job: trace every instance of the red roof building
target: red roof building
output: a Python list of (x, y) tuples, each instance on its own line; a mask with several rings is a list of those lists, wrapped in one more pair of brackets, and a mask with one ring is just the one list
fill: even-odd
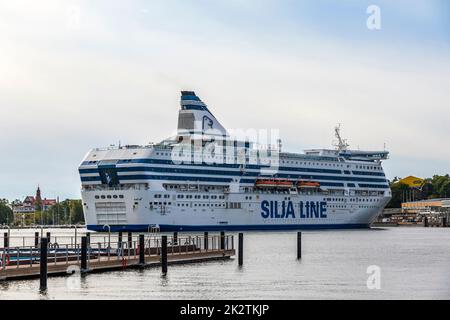
[(42, 199), (41, 196), (41, 191), (39, 185), (38, 187), (35, 196), (27, 196), (21, 204), (22, 205), (15, 206), (13, 209), (14, 213), (35, 213), (36, 209), (40, 209), (42, 211), (47, 211), (49, 208), (57, 203), (57, 199), (48, 199), (46, 198)]

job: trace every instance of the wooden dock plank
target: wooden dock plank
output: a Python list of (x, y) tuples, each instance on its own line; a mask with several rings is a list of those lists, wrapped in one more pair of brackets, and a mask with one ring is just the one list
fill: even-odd
[[(145, 265), (139, 265), (139, 256), (125, 256), (123, 260), (113, 256), (107, 257), (103, 256), (98, 259), (89, 259), (87, 272), (98, 272), (112, 270), (117, 270), (140, 267), (155, 267), (161, 264), (159, 255), (145, 256)], [(168, 254), (168, 263), (173, 264), (192, 263), (222, 259), (228, 259), (235, 255), (235, 249), (231, 250), (189, 251), (191, 252)], [(26, 279), (39, 277), (40, 269), (39, 264), (33, 264), (32, 266), (28, 265), (12, 265), (0, 269), (0, 280)], [(69, 267), (80, 267), (80, 261), (61, 261), (53, 262), (49, 258), (48, 269), (48, 276), (67, 275)]]

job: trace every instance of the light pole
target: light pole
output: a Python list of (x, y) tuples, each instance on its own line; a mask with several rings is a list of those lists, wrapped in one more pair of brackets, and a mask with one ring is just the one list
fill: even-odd
[(103, 231), (105, 228), (108, 228), (108, 251), (110, 247), (110, 237), (111, 229), (109, 225), (107, 224), (106, 223), (103, 227)]

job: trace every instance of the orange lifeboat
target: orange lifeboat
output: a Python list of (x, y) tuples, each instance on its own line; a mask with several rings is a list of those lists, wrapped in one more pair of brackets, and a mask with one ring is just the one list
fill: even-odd
[(258, 179), (257, 181), (256, 179), (255, 185), (256, 187), (260, 187), (273, 188), (277, 186), (276, 181), (273, 179)]
[(293, 187), (293, 182), (289, 180), (283, 180), (279, 179), (281, 180), (277, 180), (277, 187), (282, 188), (289, 188)]
[(255, 183), (256, 188), (257, 187), (274, 188), (290, 188), (293, 186), (293, 182), (289, 180), (283, 179), (257, 179)]
[(316, 181), (298, 181), (297, 186), (299, 188), (318, 188), (320, 187), (320, 183)]

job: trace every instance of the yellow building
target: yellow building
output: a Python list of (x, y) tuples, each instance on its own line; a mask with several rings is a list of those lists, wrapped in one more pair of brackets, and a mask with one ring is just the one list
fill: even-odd
[(408, 176), (396, 182), (398, 183), (402, 183), (407, 185), (411, 188), (421, 188), (425, 182), (425, 180), (414, 176)]

